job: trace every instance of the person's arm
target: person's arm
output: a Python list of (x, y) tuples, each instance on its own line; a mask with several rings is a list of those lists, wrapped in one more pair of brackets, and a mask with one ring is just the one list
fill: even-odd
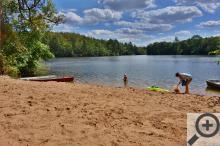
[(181, 79), (177, 85), (177, 87), (182, 83)]

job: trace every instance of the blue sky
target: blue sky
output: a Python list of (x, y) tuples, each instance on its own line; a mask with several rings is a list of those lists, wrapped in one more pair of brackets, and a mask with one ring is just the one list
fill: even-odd
[(144, 46), (157, 41), (173, 41), (176, 35), (181, 40), (186, 39), (196, 34), (198, 34), (204, 37), (220, 35), (220, 0), (53, 0), (59, 14), (64, 15), (65, 23), (53, 28), (54, 31), (63, 32), (73, 32), (100, 39), (117, 39), (122, 42), (131, 42), (139, 46)]

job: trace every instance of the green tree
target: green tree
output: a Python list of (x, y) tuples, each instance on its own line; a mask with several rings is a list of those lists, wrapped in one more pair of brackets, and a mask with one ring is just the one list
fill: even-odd
[(45, 34), (45, 32), (49, 30), (52, 26), (52, 25), (60, 23), (62, 21), (62, 17), (56, 15), (56, 11), (54, 6), (51, 0), (17, 0), (13, 1), (9, 0), (3, 0), (2, 4), (3, 4), (3, 22), (6, 27), (8, 31), (5, 39), (2, 45), (2, 53), (5, 57), (5, 61), (7, 65), (7, 68), (13, 68), (13, 70), (23, 76), (34, 75), (35, 72), (39, 64), (42, 59), (44, 60), (53, 57), (53, 54), (49, 51), (49, 47), (46, 44), (42, 43), (42, 39)]
[(179, 39), (176, 35), (175, 38), (175, 42), (179, 42)]
[(147, 54), (152, 55), (209, 55), (207, 54), (211, 55), (218, 54), (218, 53), (220, 49), (220, 37), (216, 37), (204, 38), (200, 37), (202, 36), (196, 35), (191, 38), (187, 40), (182, 41), (166, 42), (158, 42), (151, 44), (146, 47), (147, 53)]

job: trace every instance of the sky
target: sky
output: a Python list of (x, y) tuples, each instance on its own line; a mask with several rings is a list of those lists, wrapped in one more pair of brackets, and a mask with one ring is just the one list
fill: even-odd
[(57, 13), (64, 16), (64, 23), (54, 27), (52, 31), (61, 32), (73, 32), (99, 39), (116, 39), (122, 42), (131, 42), (139, 46), (145, 46), (153, 42), (170, 41), (174, 40), (175, 36), (182, 40), (186, 39), (198, 34), (204, 37), (215, 36), (220, 35), (220, 0), (53, 0), (54, 3), (57, 9)]

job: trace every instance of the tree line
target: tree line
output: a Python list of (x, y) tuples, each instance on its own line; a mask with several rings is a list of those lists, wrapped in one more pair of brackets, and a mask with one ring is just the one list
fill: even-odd
[(156, 42), (145, 47), (138, 47), (130, 42), (131, 43), (122, 43), (117, 40), (111, 40), (113, 39), (105, 40), (100, 40), (73, 33), (67, 33), (47, 32), (47, 36), (46, 34), (43, 42), (49, 46), (51, 52), (57, 57), (82, 57), (105, 56), (109, 56), (132, 55), (216, 55), (220, 54), (220, 37), (215, 37), (203, 38), (197, 34), (191, 38), (186, 40), (180, 41), (176, 38), (174, 42)]
[(47, 32), (47, 35), (45, 35), (44, 42), (46, 44), (50, 47), (51, 52), (57, 57), (83, 57), (104, 56), (109, 56), (130, 55), (141, 55), (146, 54), (146, 50), (144, 48), (138, 47), (131, 43), (122, 43), (117, 40), (115, 40), (111, 39), (107, 41), (105, 40), (100, 40), (73, 33), (65, 33)]
[(146, 47), (147, 53), (149, 55), (216, 55), (220, 54), (220, 37), (214, 37), (202, 38), (201, 36), (197, 35), (196, 35), (191, 38), (186, 40), (180, 41), (176, 38), (174, 42), (158, 42), (151, 44)]

